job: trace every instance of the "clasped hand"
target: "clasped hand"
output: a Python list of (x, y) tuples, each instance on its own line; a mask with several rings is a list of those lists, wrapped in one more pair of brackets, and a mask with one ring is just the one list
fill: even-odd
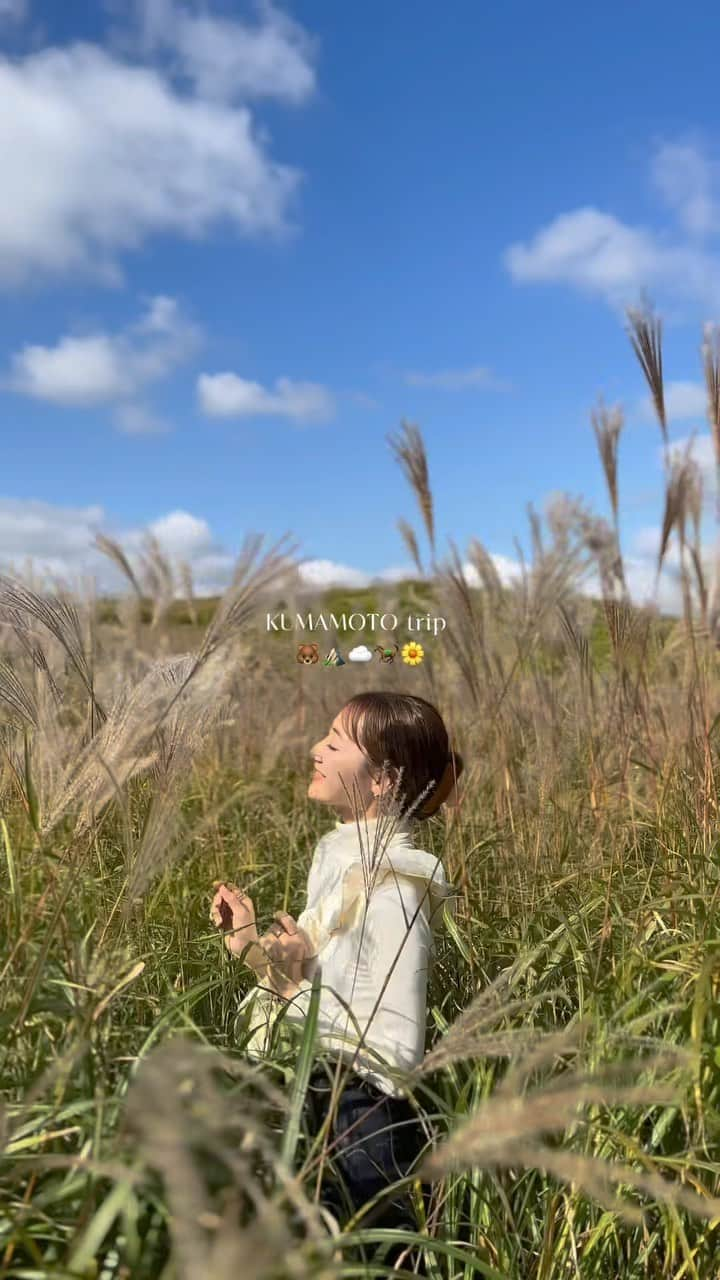
[(255, 911), (252, 899), (235, 886), (224, 882), (216, 882), (216, 892), (212, 902), (210, 916), (213, 923), (225, 931), (225, 946), (231, 954), (241, 956), (256, 973), (263, 987), (287, 998), (298, 993), (300, 980), (304, 977), (304, 965), (315, 953), (307, 934), (288, 913), (276, 911), (273, 923), (263, 937), (258, 937)]

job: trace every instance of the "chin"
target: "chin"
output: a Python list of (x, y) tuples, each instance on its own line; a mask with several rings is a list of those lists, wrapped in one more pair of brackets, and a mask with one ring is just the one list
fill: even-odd
[(307, 796), (310, 798), (320, 802), (326, 802), (324, 797), (321, 793), (322, 781), (315, 779), (311, 779), (307, 791)]

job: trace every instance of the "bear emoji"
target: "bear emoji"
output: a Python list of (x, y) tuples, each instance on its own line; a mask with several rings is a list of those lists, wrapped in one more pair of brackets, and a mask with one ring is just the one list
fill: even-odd
[(298, 647), (296, 658), (296, 662), (308, 665), (317, 663), (319, 659), (318, 645), (315, 643), (310, 644), (303, 644)]

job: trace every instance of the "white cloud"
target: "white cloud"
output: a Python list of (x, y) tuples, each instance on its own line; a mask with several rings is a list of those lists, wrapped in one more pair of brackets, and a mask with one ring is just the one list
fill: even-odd
[(665, 404), (667, 416), (671, 420), (685, 420), (696, 417), (704, 418), (707, 411), (707, 393), (704, 385), (690, 381), (670, 381), (665, 388)]
[(198, 398), (202, 411), (209, 416), (226, 417), (251, 417), (264, 416), (285, 417), (297, 422), (327, 422), (334, 416), (335, 404), (332, 394), (322, 385), (309, 382), (296, 382), (284, 377), (278, 378), (272, 391), (258, 383), (244, 379), (231, 372), (219, 374), (201, 374), (197, 381)]
[(5, 20), (20, 21), (27, 15), (27, 0), (0, 0), (0, 22)]
[(40, 501), (0, 498), (0, 545), (3, 557), (54, 556), (71, 561), (84, 553), (104, 521), (104, 509), (97, 505), (84, 508), (63, 508)]
[[(683, 609), (682, 592), (681, 583), (664, 568), (655, 591), (656, 563), (649, 559), (628, 556), (624, 556), (625, 576), (631, 601), (638, 607), (645, 605), (655, 605), (661, 613), (680, 617)], [(581, 594), (589, 598), (600, 600), (602, 596), (602, 589), (597, 573), (592, 573), (585, 580), (580, 589)]]
[(399, 582), (416, 576), (417, 572), (416, 568), (412, 566), (390, 566), (372, 577), (370, 581), (379, 581), (385, 583)]
[(171, 431), (171, 424), (143, 404), (135, 403), (119, 405), (114, 412), (114, 422), (119, 431), (128, 435), (147, 435), (166, 434)]
[(90, 335), (84, 338), (64, 337), (53, 348), (30, 344), (12, 357), (13, 371), (4, 386), (20, 394), (62, 405), (86, 407), (110, 401), (123, 395), (127, 386), (125, 374), (111, 338), (106, 335)]
[(674, 244), (646, 228), (628, 226), (613, 216), (590, 206), (560, 215), (534, 235), (531, 242), (511, 245), (504, 254), (505, 264), (514, 280), (520, 283), (564, 283), (600, 296), (613, 305), (620, 306), (635, 301), (646, 288), (658, 288), (678, 297), (694, 298), (715, 306), (720, 289), (720, 261), (714, 256), (694, 246), (681, 243)]
[[(627, 556), (624, 562), (628, 591), (633, 602), (637, 605), (655, 604), (662, 613), (678, 616), (682, 615), (683, 605), (682, 586), (678, 579), (669, 575), (665, 566), (656, 587), (656, 563)], [(672, 562), (668, 558), (667, 565)]]
[[(631, 550), (628, 555), (629, 561), (635, 564), (649, 562), (652, 567), (656, 564), (660, 547), (661, 531), (659, 526), (644, 526), (635, 531), (631, 544)], [(679, 566), (679, 552), (676, 540), (673, 536), (668, 546), (665, 557), (665, 561), (668, 565)]]
[[(683, 421), (695, 418), (705, 419), (707, 409), (707, 394), (704, 384), (688, 380), (677, 380), (665, 383), (665, 403), (666, 415), (670, 421)], [(656, 421), (656, 414), (651, 400), (648, 395), (640, 401), (637, 407), (638, 414), (646, 421)]]
[(0, 58), (0, 151), (4, 157), (0, 222), (0, 282), (17, 284), (32, 276), (83, 271), (110, 282), (118, 281), (117, 252), (138, 248), (147, 237), (160, 234), (199, 238), (222, 220), (244, 235), (285, 230), (288, 203), (298, 184), (299, 172), (272, 160), (249, 110), (178, 91), (157, 68), (131, 64), (89, 43), (79, 43), (61, 48), (48, 48), (21, 59)]
[(274, 98), (290, 103), (302, 103), (315, 89), (315, 73), (312, 63), (315, 45), (301, 25), (269, 3), (261, 5), (262, 22), (253, 26), (238, 20), (194, 12), (173, 0), (140, 0), (139, 9), (142, 45), (146, 53), (164, 51), (170, 54), (170, 71), (190, 81), (201, 96), (210, 99), (232, 101), (253, 98)]
[(359, 645), (352, 648), (348, 653), (348, 660), (354, 662), (359, 662), (364, 663), (372, 660), (373, 654), (367, 645)]
[[(359, 589), (375, 584), (387, 584), (417, 577), (417, 569), (410, 565), (388, 567), (375, 574), (328, 559), (314, 559), (305, 561), (300, 565), (299, 574), (301, 582), (310, 589), (322, 589), (332, 586), (342, 586)], [(520, 575), (521, 571), (519, 564), (505, 556), (493, 555), (492, 557), (502, 582), (507, 584)], [(471, 586), (480, 585), (480, 579), (473, 565), (467, 562), (463, 564), (463, 573)]]
[(145, 315), (135, 324), (116, 334), (94, 333), (78, 336), (68, 335), (60, 339), (55, 346), (28, 345), (13, 355), (11, 372), (0, 383), (3, 389), (58, 405), (85, 408), (105, 404), (117, 404), (116, 423), (122, 431), (135, 434), (166, 430), (166, 425), (135, 399), (147, 385), (165, 378), (198, 348), (200, 331), (184, 317), (174, 299), (161, 295), (150, 300)]
[(327, 559), (310, 559), (301, 563), (299, 569), (300, 583), (310, 589), (323, 589), (333, 586), (341, 586), (360, 589), (376, 583), (382, 584), (398, 582), (416, 576), (417, 570), (411, 566), (391, 566), (374, 574)]
[[(521, 578), (522, 570), (520, 563), (509, 557), (499, 554), (491, 554), (490, 558), (493, 563), (502, 584), (508, 586)], [(463, 567), (464, 574), (471, 586), (481, 586), (481, 579), (474, 565), (467, 562)]]
[[(690, 457), (697, 463), (701, 477), (703, 489), (703, 505), (715, 509), (717, 482), (717, 468), (713, 440), (708, 430), (700, 434), (681, 437), (670, 442), (670, 459), (679, 458), (685, 455), (688, 444), (690, 445)], [(657, 447), (657, 458), (660, 466), (664, 466), (664, 447)]]
[[(374, 582), (391, 582), (403, 577), (413, 577), (417, 571), (410, 567), (398, 570), (389, 569), (375, 575), (328, 560), (305, 562), (300, 569), (301, 582), (310, 590), (321, 590), (331, 586), (344, 586), (350, 589), (364, 588)], [(629, 592), (632, 600), (639, 605), (652, 601), (655, 582), (655, 570), (660, 534), (658, 529), (651, 527), (638, 531), (624, 560)], [(679, 562), (677, 549), (670, 543), (658, 589), (657, 602), (662, 612), (678, 614), (682, 613), (682, 591), (676, 575)], [(509, 587), (519, 583), (522, 577), (522, 566), (514, 558), (492, 553), (491, 557), (503, 585)], [(590, 571), (578, 586), (580, 595), (599, 599), (602, 594), (600, 582), (596, 572)], [(462, 566), (464, 576), (471, 587), (480, 587), (483, 583), (473, 564), (465, 561)]]
[(352, 391), (348, 393), (348, 398), (359, 407), (374, 411), (380, 409), (380, 404), (377, 399), (363, 392)]
[[(218, 543), (207, 520), (182, 509), (175, 509), (150, 521), (145, 526), (113, 527), (103, 507), (66, 508), (39, 501), (0, 498), (0, 568), (5, 572), (10, 564), (19, 572), (30, 558), (37, 570), (65, 577), (95, 574), (101, 591), (124, 589), (124, 581), (109, 559), (93, 547), (96, 533), (103, 532), (120, 542), (132, 562), (136, 562), (147, 531), (156, 537), (164, 553), (174, 561), (185, 560), (191, 565), (197, 594), (213, 594), (229, 585), (236, 559), (230, 551)], [(375, 583), (386, 584), (415, 576), (416, 570), (411, 566), (391, 566), (374, 574), (326, 559), (309, 559), (298, 564), (299, 583), (309, 590), (322, 590), (331, 586), (361, 588)], [(519, 573), (519, 567), (505, 557), (497, 556), (495, 560), (504, 582)], [(464, 569), (472, 582), (474, 571), (467, 563)]]
[(112, 528), (102, 506), (82, 508), (65, 508), (41, 501), (0, 498), (0, 571), (24, 575), (31, 570), (42, 578), (61, 578), (75, 584), (94, 577), (101, 592), (125, 591), (128, 585), (115, 565), (93, 545), (96, 534), (102, 531), (120, 542), (136, 569), (140, 564), (139, 554), (147, 531), (156, 536), (162, 550), (176, 566), (180, 559), (190, 563), (197, 595), (214, 594), (225, 589), (231, 580), (236, 557), (216, 542), (206, 521), (187, 512), (177, 510), (160, 517), (143, 527)]
[(353, 588), (362, 588), (368, 586), (371, 580), (370, 575), (361, 570), (357, 569), (325, 559), (308, 560), (301, 564), (299, 572), (300, 581), (303, 585), (313, 588), (322, 589), (332, 586), (345, 586)]
[[(713, 440), (708, 430), (704, 430), (701, 434), (687, 435), (670, 441), (670, 450), (671, 456), (675, 453), (684, 453), (687, 446), (691, 441), (691, 455), (698, 463), (703, 470), (715, 466), (715, 460)], [(664, 447), (658, 446), (657, 455), (660, 460), (664, 460)]]
[[(64, 508), (40, 501), (0, 498), (0, 571), (62, 579), (75, 586), (94, 578), (99, 592), (127, 591), (127, 584), (113, 563), (92, 546), (97, 532), (104, 532), (119, 541), (136, 568), (147, 531), (154, 535), (173, 564), (186, 560), (192, 570), (196, 595), (213, 595), (225, 590), (231, 581), (237, 557), (216, 541), (207, 520), (181, 509), (172, 510), (141, 527), (113, 528), (102, 506), (97, 505), (80, 508)], [(657, 527), (648, 526), (636, 531), (624, 560), (631, 599), (638, 605), (652, 600), (660, 533)], [(374, 575), (327, 560), (301, 563), (300, 580), (310, 589), (319, 590), (331, 585), (366, 586), (373, 582), (390, 582), (415, 573), (411, 567), (388, 569)], [(674, 538), (670, 543), (656, 601), (663, 612), (681, 614), (683, 594), (677, 576), (679, 560)], [(520, 564), (507, 556), (491, 556), (505, 586), (520, 580)], [(596, 573), (589, 574), (579, 588), (584, 595), (599, 597), (601, 593)], [(471, 586), (481, 585), (475, 568), (467, 562), (462, 567)], [(703, 549), (709, 576), (714, 558), (714, 546)]]
[(176, 510), (150, 523), (150, 530), (169, 553), (183, 557), (191, 557), (201, 552), (206, 553), (213, 545), (213, 537), (207, 521), (180, 510)]
[(466, 369), (448, 370), (433, 373), (410, 371), (405, 374), (405, 382), (411, 386), (452, 391), (478, 387), (482, 387), (492, 390), (507, 390), (507, 384), (497, 378), (489, 368), (482, 366), (475, 366)]
[(702, 236), (718, 231), (720, 227), (720, 204), (717, 199), (718, 167), (713, 164), (700, 146), (692, 143), (668, 143), (659, 147), (652, 161), (652, 180), (667, 204), (676, 211), (681, 223), (691, 235)]

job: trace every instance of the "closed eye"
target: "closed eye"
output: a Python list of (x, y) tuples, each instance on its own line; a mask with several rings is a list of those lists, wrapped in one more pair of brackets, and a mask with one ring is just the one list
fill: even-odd
[(338, 749), (328, 744), (328, 749), (332, 751), (336, 751)]

